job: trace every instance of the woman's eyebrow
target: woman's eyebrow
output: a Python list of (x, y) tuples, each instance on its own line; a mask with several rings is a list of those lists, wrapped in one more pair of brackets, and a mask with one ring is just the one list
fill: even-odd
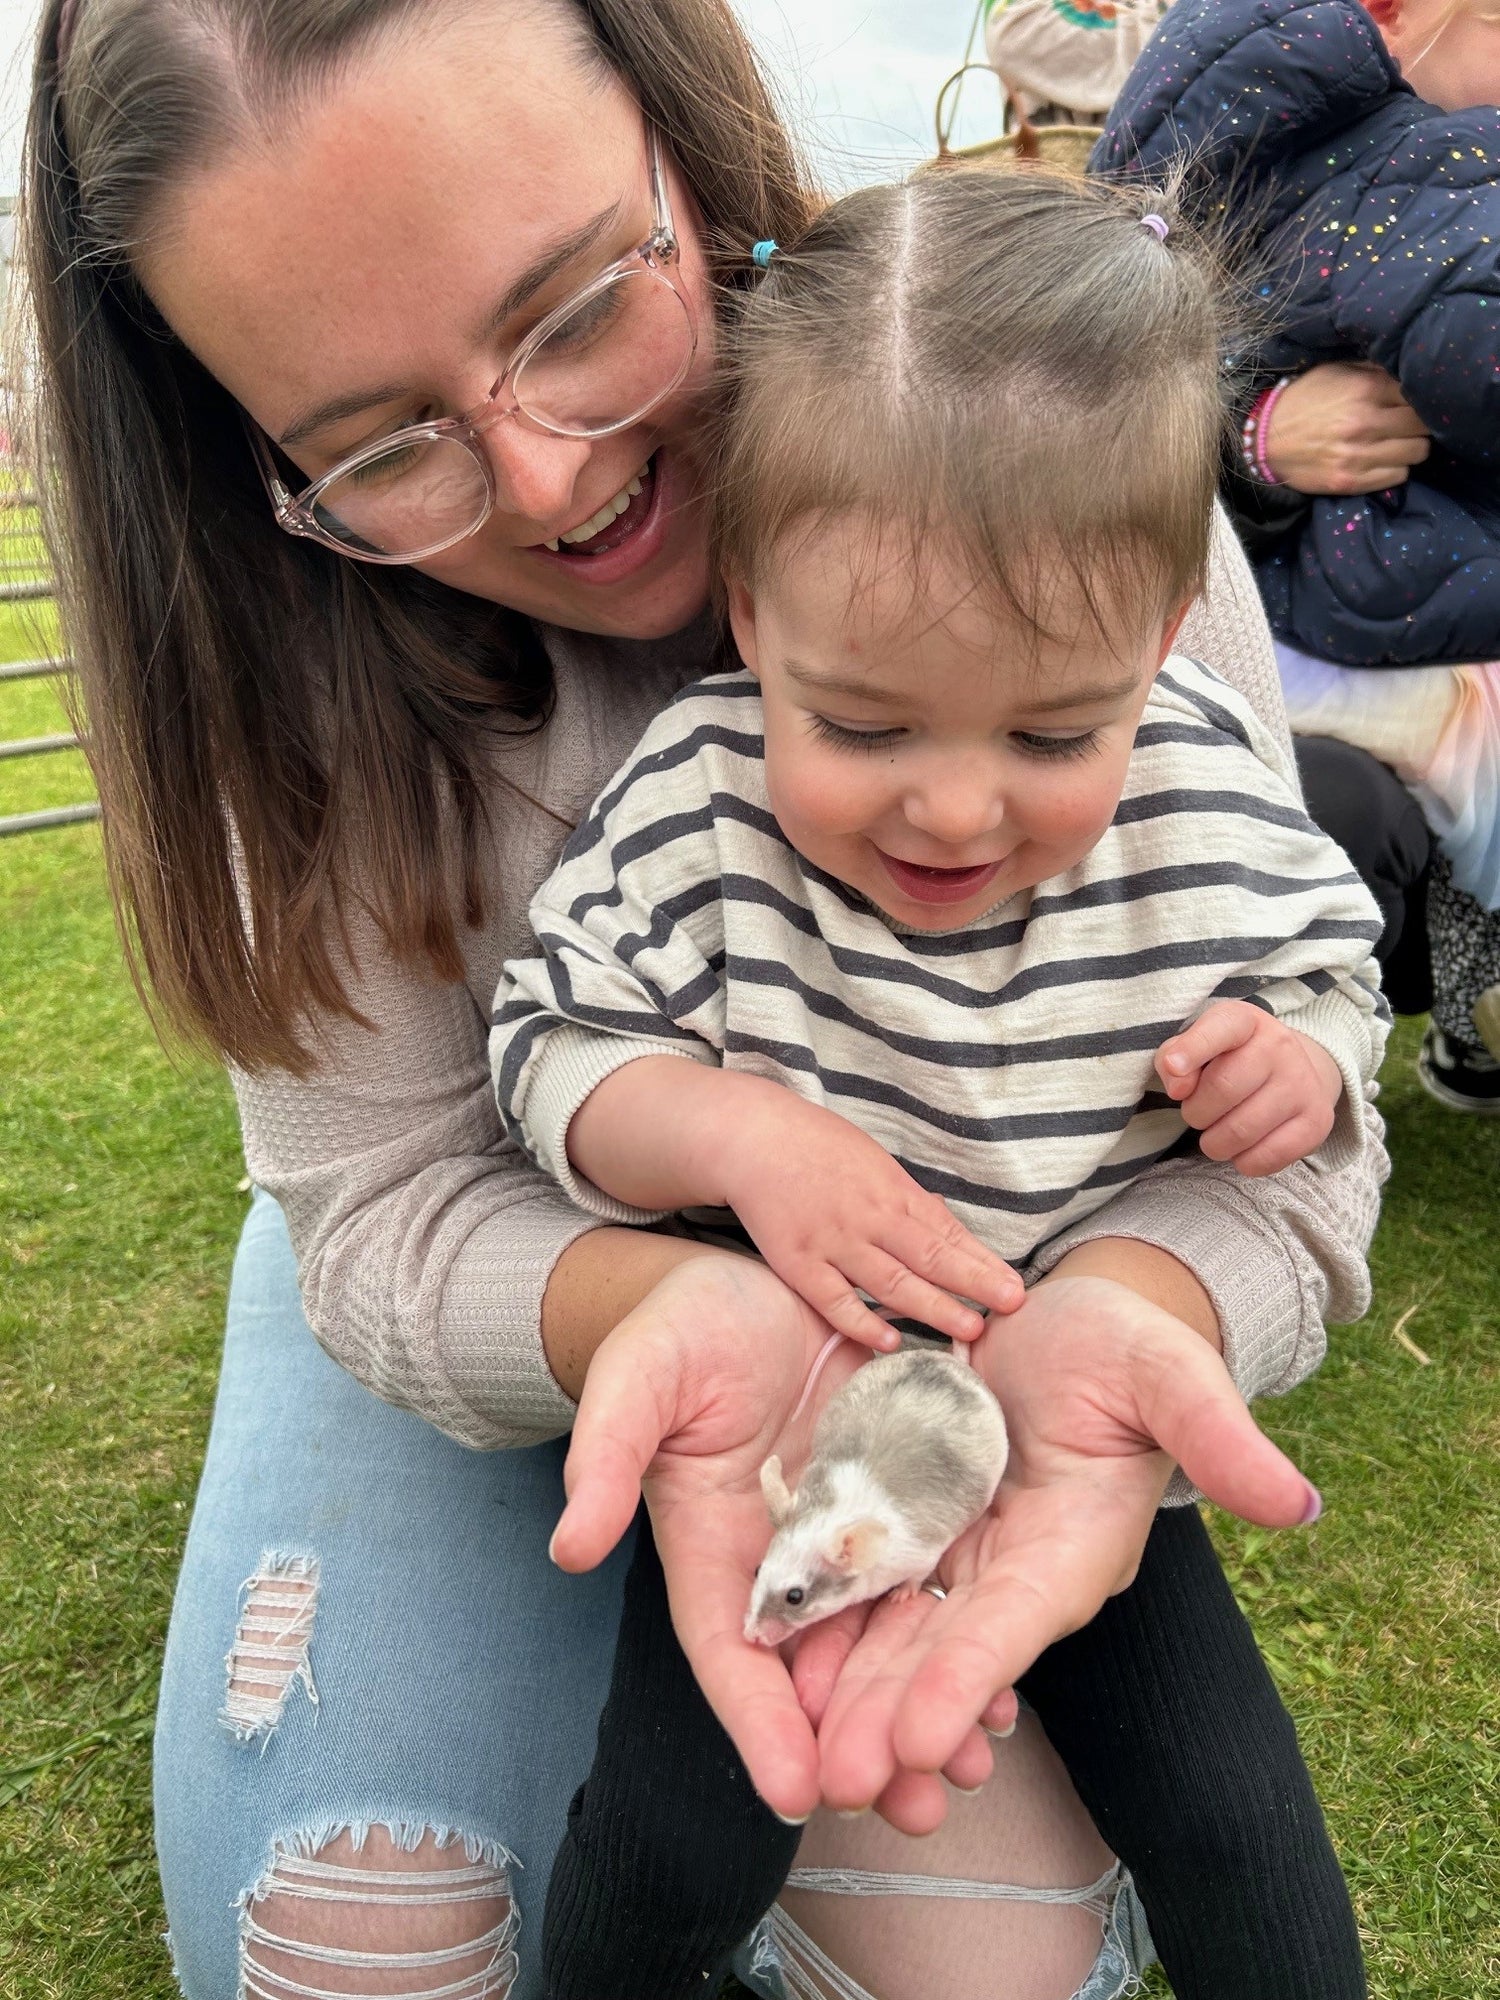
[[(493, 334), (563, 269), (590, 249), (616, 225), (623, 204), (618, 200), (542, 252), (513, 283), (485, 316), (477, 337), (481, 340)], [(409, 384), (388, 383), (335, 396), (297, 416), (275, 439), (285, 449), (332, 423), (396, 400), (409, 391)]]
[(537, 257), (511, 286), (485, 318), (481, 330), (481, 338), (498, 330), (558, 273), (597, 244), (618, 223), (622, 202), (617, 200)]

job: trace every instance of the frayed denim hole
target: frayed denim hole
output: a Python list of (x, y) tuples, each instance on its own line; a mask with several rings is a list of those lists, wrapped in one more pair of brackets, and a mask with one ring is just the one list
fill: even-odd
[(226, 1694), (219, 1721), (241, 1742), (265, 1744), (279, 1722), (290, 1691), (298, 1683), (314, 1709), (319, 1699), (312, 1668), (311, 1646), (320, 1580), (320, 1565), (317, 1557), (266, 1551), (254, 1573), (242, 1584), (234, 1644), (226, 1657)]
[(447, 1829), (363, 1824), (288, 1834), (275, 1841), (270, 1866), (240, 1901), (240, 2000), (302, 2000), (310, 1994), (398, 1996), (398, 2000), (504, 2000), (515, 1977), (519, 1916), (509, 1887), (513, 1859), (502, 1846)]

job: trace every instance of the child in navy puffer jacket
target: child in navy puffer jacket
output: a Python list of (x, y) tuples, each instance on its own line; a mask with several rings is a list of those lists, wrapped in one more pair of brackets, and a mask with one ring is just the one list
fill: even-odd
[[(1260, 408), (1278, 381), (1328, 361), (1364, 360), (1385, 369), (1431, 435), (1431, 455), (1406, 481), (1380, 493), (1309, 497), (1275, 484), (1261, 429), (1245, 450), (1252, 474), (1229, 479), (1281, 655), (1294, 729), (1342, 737), (1390, 761), (1415, 792), (1442, 847), (1429, 908), (1436, 999), (1421, 1066), (1426, 1086), (1451, 1107), (1500, 1113), (1500, 880), (1500, 374), (1500, 25), (1485, 0), (1375, 0), (1369, 13), (1353, 0), (1178, 0), (1122, 89), (1093, 162), (1097, 171), (1154, 173), (1185, 151), (1247, 224), (1275, 329), (1241, 372), (1243, 406)], [(1474, 661), (1438, 681), (1345, 670)]]
[(1434, 451), (1418, 475), (1385, 493), (1316, 498), (1259, 572), (1274, 631), (1319, 657), (1358, 666), (1494, 659), (1500, 652), (1500, 108), (1485, 104), (1450, 112), (1420, 100), (1405, 81), (1374, 19), (1354, 0), (1177, 0), (1120, 93), (1095, 156), (1096, 169), (1158, 174), (1183, 150), (1255, 220), (1276, 327), (1256, 358), (1267, 382), (1332, 359), (1371, 359), (1391, 374), (1432, 435)]

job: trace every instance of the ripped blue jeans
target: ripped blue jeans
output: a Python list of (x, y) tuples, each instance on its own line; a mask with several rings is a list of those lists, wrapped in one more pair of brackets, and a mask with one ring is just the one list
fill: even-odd
[[(470, 1452), (369, 1394), (319, 1350), (301, 1312), (292, 1253), (279, 1207), (261, 1195), (252, 1203), (235, 1266), (217, 1407), (169, 1632), (154, 1751), (157, 1841), (175, 1966), (187, 2000), (309, 2000), (309, 1996), (403, 1995), (409, 2000), (540, 2000), (538, 1949), (549, 1872), (571, 1795), (586, 1775), (609, 1676), (628, 1546), (588, 1577), (565, 1577), (546, 1558), (562, 1499), (563, 1444), (489, 1455)], [(804, 1933), (778, 1910), (741, 1954), (741, 1978), (768, 2000), (826, 1993), (852, 2000), (863, 1991), (820, 1966)], [(1101, 1917), (1101, 1958), (1081, 1994), (1103, 2000), (1131, 1991), (1147, 1950), (1132, 1893), (1111, 1880), (1073, 1893)], [(888, 1893), (960, 1894), (989, 1885), (890, 1882)], [(805, 1886), (853, 1896), (887, 1892), (887, 1884), (852, 1879)]]

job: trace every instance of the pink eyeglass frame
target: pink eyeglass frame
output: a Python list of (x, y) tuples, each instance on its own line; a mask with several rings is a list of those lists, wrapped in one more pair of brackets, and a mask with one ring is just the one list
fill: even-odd
[[(278, 525), (287, 533), (315, 541), (353, 559), (386, 566), (406, 566), (446, 550), (478, 532), (493, 511), (498, 497), (491, 462), (477, 442), (485, 430), (508, 417), (543, 434), (567, 437), (607, 437), (628, 428), (670, 396), (686, 376), (697, 348), (698, 332), (693, 306), (680, 281), (680, 245), (671, 208), (660, 139), (655, 127), (647, 123), (647, 141), (653, 209), (652, 231), (641, 244), (617, 259), (546, 315), (516, 347), (502, 374), (479, 404), (457, 416), (404, 426), (351, 453), (295, 495), (280, 476), (266, 432), (246, 415), (243, 423)], [(680, 370), (650, 402), (617, 423), (599, 429), (571, 430), (533, 415), (518, 402), (510, 386), (531, 358), (561, 325), (621, 277), (638, 268), (668, 287), (681, 303), (687, 323), (688, 345)], [(484, 506), (470, 526), (411, 553), (392, 555), (371, 549), (356, 548), (321, 527), (313, 510), (321, 494), (336, 482), (406, 442), (433, 442), (450, 439), (467, 449), (482, 474), (486, 496)]]

